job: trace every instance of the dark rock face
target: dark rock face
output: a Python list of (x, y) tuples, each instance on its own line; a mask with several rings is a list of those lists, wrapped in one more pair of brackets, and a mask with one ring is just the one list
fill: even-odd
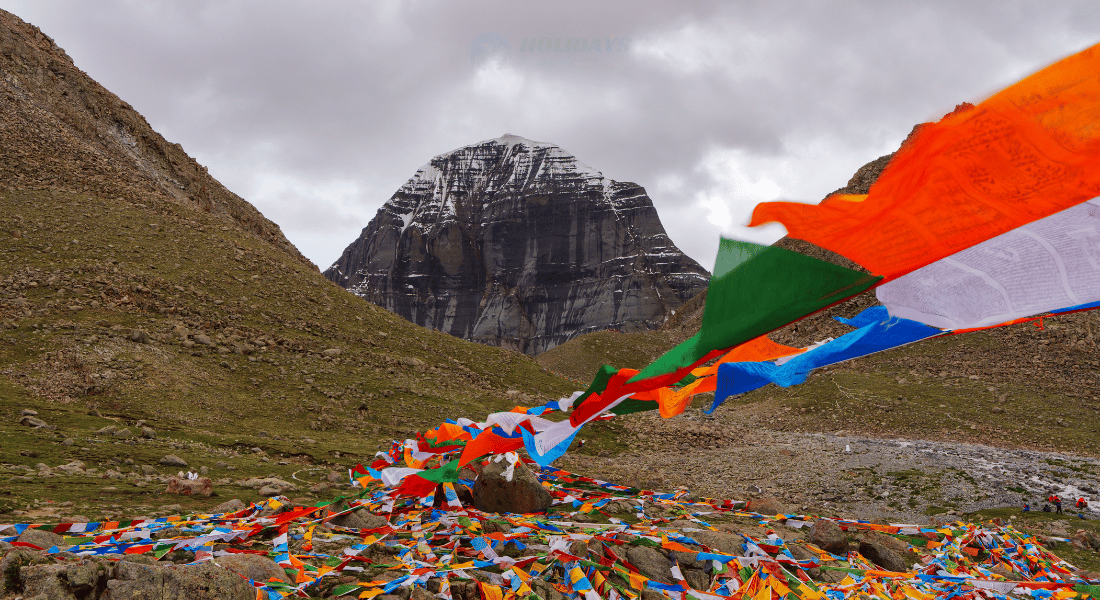
[(681, 251), (668, 238), (644, 189), (632, 183), (615, 183), (556, 146), (507, 135), (436, 157), (394, 194), (335, 264), (325, 271), (326, 277), (353, 292), (420, 325), (472, 341), (510, 348), (533, 356), (583, 333), (605, 329), (636, 331), (657, 328), (679, 305), (707, 287), (709, 273)]
[(475, 483), (472, 493), (475, 507), (484, 512), (527, 514), (544, 512), (552, 505), (552, 496), (539, 482), (533, 472), (522, 463), (515, 464), (513, 468), (508, 461), (499, 460), (492, 462), (485, 466)]

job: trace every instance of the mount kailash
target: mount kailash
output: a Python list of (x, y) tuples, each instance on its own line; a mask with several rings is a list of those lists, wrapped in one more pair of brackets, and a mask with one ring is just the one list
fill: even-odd
[(359, 236), (323, 274), (338, 285), (415, 323), (465, 339), (535, 355), (582, 334), (607, 329), (633, 332), (657, 328), (678, 306), (706, 288), (710, 274), (696, 262), (682, 253), (669, 239), (645, 190), (636, 184), (610, 180), (556, 145), (506, 135), (437, 156), (425, 165), (384, 204)]

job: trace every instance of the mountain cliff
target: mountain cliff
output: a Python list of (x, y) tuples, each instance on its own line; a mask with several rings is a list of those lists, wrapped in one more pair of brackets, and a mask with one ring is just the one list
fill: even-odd
[(679, 305), (707, 287), (708, 272), (678, 249), (667, 236), (649, 197), (639, 185), (609, 180), (557, 146), (508, 135), (434, 157), (390, 198), (358, 237), (324, 275), (353, 292), (420, 325), (469, 340), (535, 355), (584, 333), (606, 329), (641, 331), (657, 328)]

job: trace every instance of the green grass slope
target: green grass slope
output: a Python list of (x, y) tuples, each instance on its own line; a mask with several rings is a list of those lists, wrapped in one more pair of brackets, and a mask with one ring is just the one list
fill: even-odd
[[(285, 477), (309, 467), (318, 477), (371, 456), (381, 442), (404, 437), (457, 415), (474, 418), (521, 403), (540, 403), (571, 393), (577, 386), (552, 374), (518, 353), (477, 345), (418, 327), (346, 292), (272, 243), (215, 215), (151, 197), (147, 205), (58, 191), (25, 190), (0, 192), (0, 462), (21, 478), (24, 468), (80, 460), (92, 467), (136, 470), (172, 452), (196, 467), (223, 463), (236, 469), (217, 470), (211, 476), (238, 479), (247, 474)], [(49, 481), (20, 481), (14, 492), (23, 499), (99, 495), (103, 483), (63, 490), (48, 487)], [(157, 430), (156, 440), (122, 439), (94, 433), (108, 424), (137, 431), (138, 420)], [(19, 424), (20, 412), (27, 407), (56, 429), (35, 429)], [(150, 495), (156, 490), (132, 486), (121, 487), (127, 494)]]

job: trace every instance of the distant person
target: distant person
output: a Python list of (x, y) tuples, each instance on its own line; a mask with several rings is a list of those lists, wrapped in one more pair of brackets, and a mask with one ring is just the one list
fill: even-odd
[(1084, 510), (1088, 508), (1088, 501), (1082, 497), (1081, 497), (1076, 501), (1075, 506), (1079, 511)]
[(1023, 505), (1023, 510), (1024, 512), (1028, 512), (1031, 510), (1029, 505), (1026, 501)]
[(1061, 504), (1062, 504), (1061, 498), (1055, 494), (1051, 494), (1047, 500), (1049, 503), (1053, 504), (1056, 510), (1054, 511), (1058, 514), (1063, 514), (1062, 508)]

